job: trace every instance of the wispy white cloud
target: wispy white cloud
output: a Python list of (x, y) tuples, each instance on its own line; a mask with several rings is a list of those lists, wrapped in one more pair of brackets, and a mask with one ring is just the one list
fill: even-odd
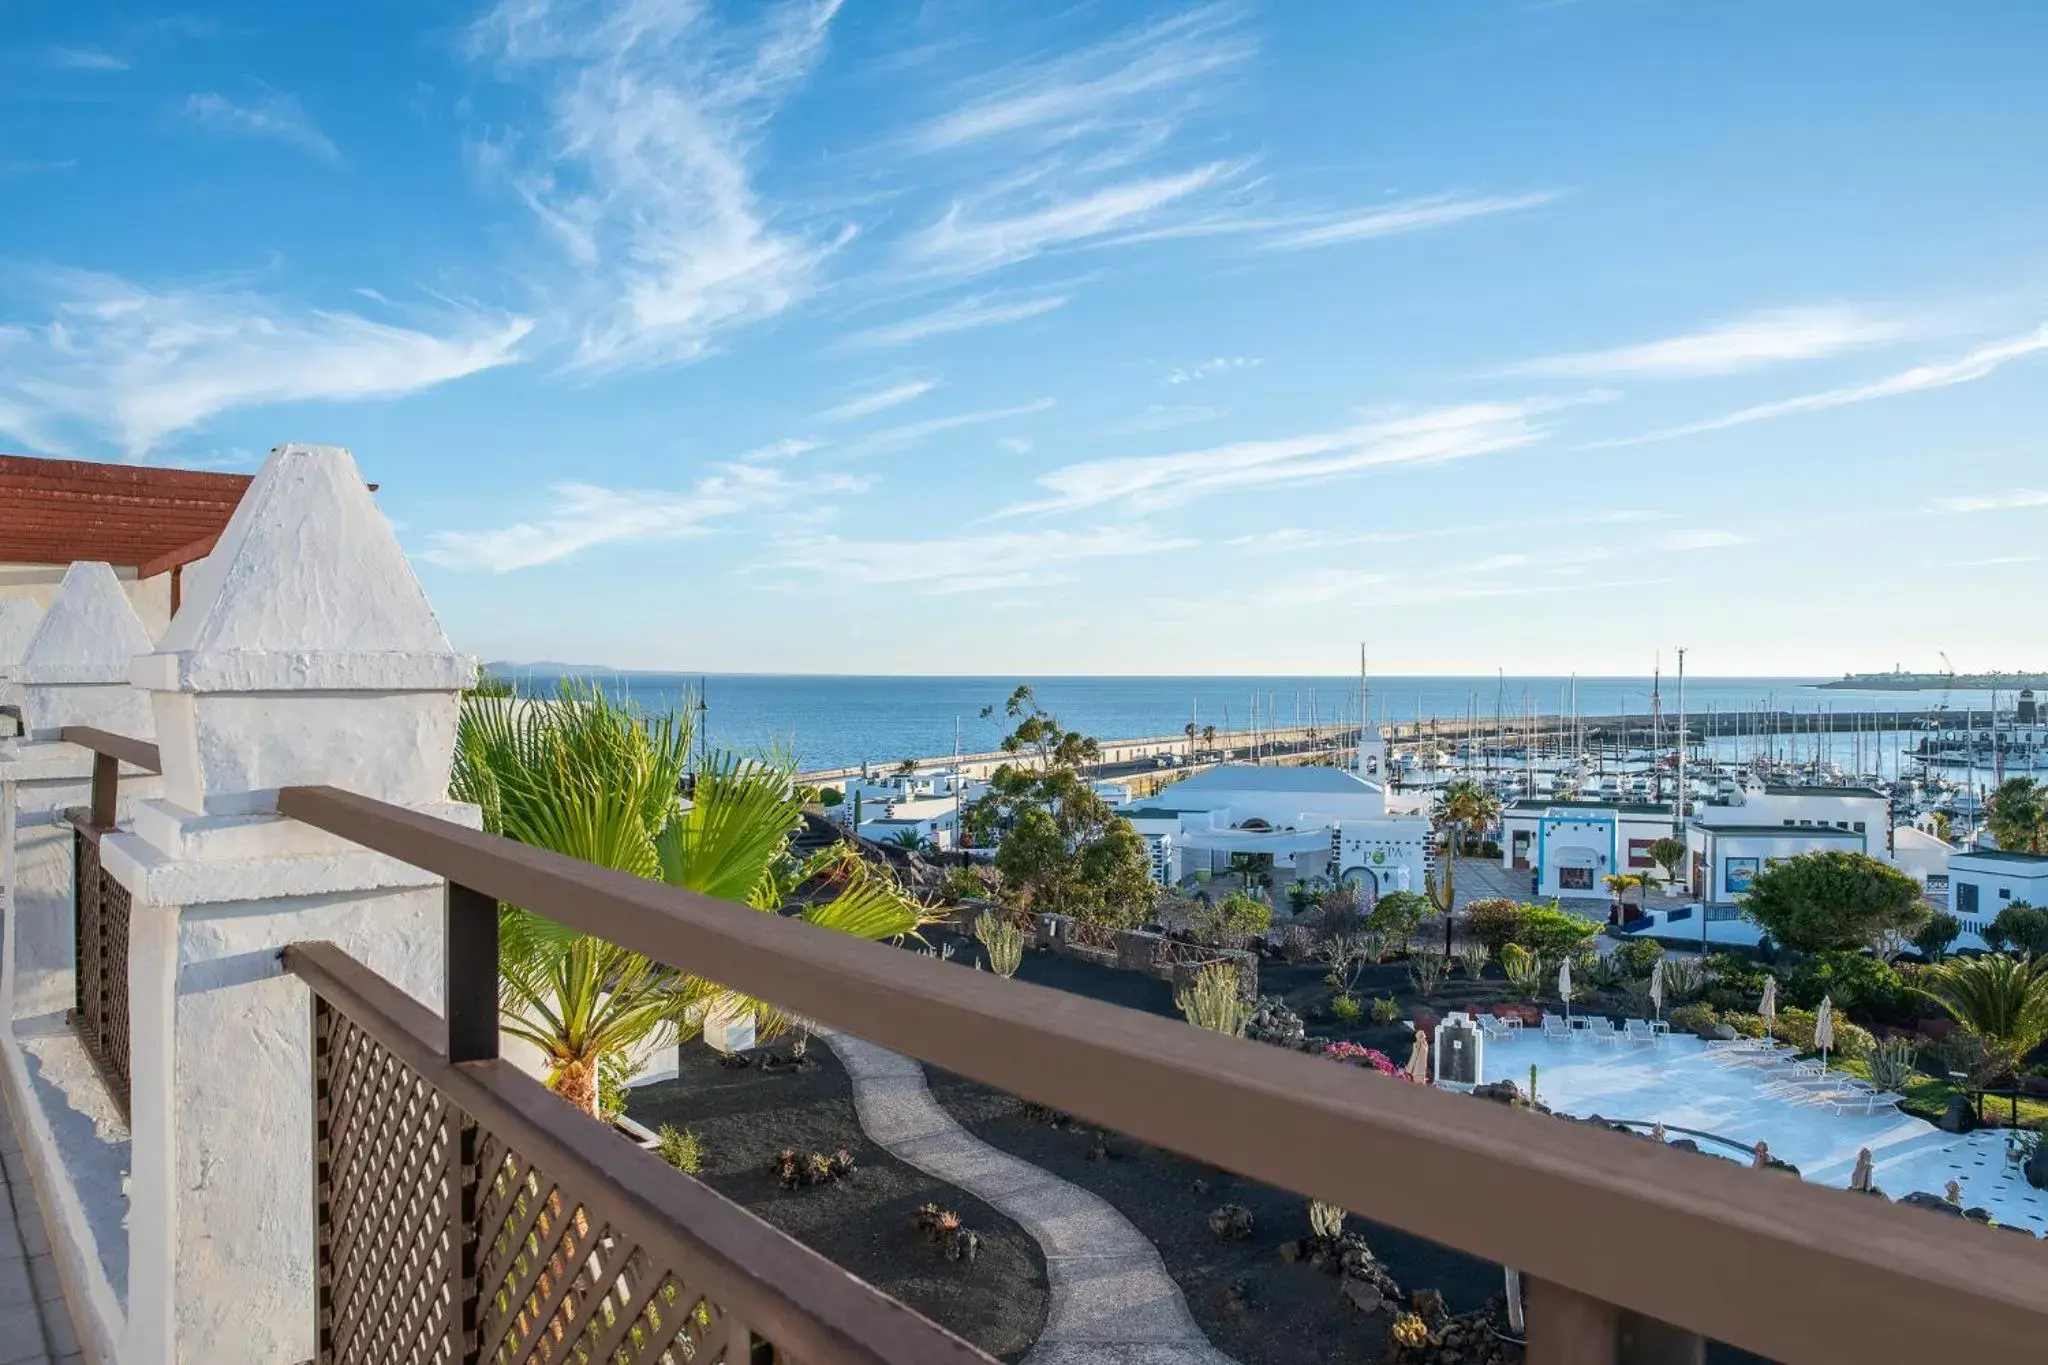
[(1165, 382), (1176, 387), (1229, 373), (1258, 367), (1264, 360), (1258, 357), (1229, 356), (1212, 358), (1184, 366), (1175, 367), (1168, 372)]
[(897, 384), (871, 391), (829, 408), (820, 413), (821, 420), (835, 423), (856, 420), (911, 402), (939, 387), (937, 380), (917, 380)]
[(927, 150), (955, 148), (997, 138), (1022, 136), (1057, 141), (1159, 115), (1159, 100), (1187, 94), (1252, 56), (1257, 48), (1241, 28), (1242, 11), (1235, 5), (1208, 5), (1119, 34), (1104, 42), (1060, 57), (1014, 67), (978, 83), (954, 108), (919, 131), (913, 141)]
[(52, 300), (48, 322), (12, 330), (5, 367), (0, 367), (0, 428), (53, 449), (68, 445), (68, 433), (81, 427), (96, 440), (111, 438), (131, 457), (141, 457), (170, 435), (200, 425), (219, 413), (246, 406), (315, 400), (348, 401), (406, 395), (515, 360), (532, 324), (528, 319), (470, 307), (411, 314), (409, 326), (334, 310), (297, 310), (230, 284), (155, 290), (106, 275), (64, 270), (38, 281)]
[(1017, 262), (1057, 247), (1099, 241), (1120, 230), (1144, 222), (1160, 210), (1218, 182), (1235, 169), (1229, 163), (1213, 162), (1178, 173), (1126, 180), (1018, 212), (976, 218), (974, 210), (957, 200), (940, 220), (912, 237), (908, 244), (911, 255), (945, 270), (969, 274)]
[(258, 99), (242, 104), (216, 92), (196, 93), (188, 96), (181, 107), (183, 116), (195, 125), (218, 133), (279, 141), (334, 165), (343, 159), (337, 145), (317, 127), (296, 98), (283, 92), (267, 91)]
[(1444, 227), (1479, 218), (1538, 207), (1558, 199), (1559, 191), (1544, 191), (1514, 195), (1475, 197), (1437, 195), (1360, 211), (1348, 212), (1291, 226), (1268, 237), (1263, 244), (1272, 250), (1296, 250), (1317, 248)]
[(841, 0), (796, 0), (741, 9), (749, 24), (730, 26), (708, 4), (649, 0), (502, 0), (475, 29), (476, 47), (514, 77), (539, 81), (549, 116), (536, 150), (513, 145), (493, 149), (491, 159), (507, 167), (518, 194), (557, 240), (577, 276), (566, 306), (584, 317), (574, 361), (592, 368), (640, 367), (693, 360), (709, 351), (718, 333), (778, 315), (811, 295), (823, 259), (847, 232), (815, 235), (780, 225), (752, 180), (758, 145), (771, 118), (819, 60)]
[[(1618, 509), (1601, 512), (1559, 515), (1399, 530), (1346, 531), (1285, 526), (1243, 534), (1226, 539), (1222, 544), (1254, 554), (1275, 554), (1363, 545), (1391, 545), (1452, 538), (1463, 539), (1538, 529), (1548, 531), (1567, 527), (1645, 524), (1671, 520), (1675, 514), (1638, 509)], [(1606, 558), (1609, 552), (1598, 546), (1571, 551), (1549, 550), (1544, 557), (1547, 565), (1584, 563)]]
[(1660, 538), (1659, 548), (1674, 551), (1701, 551), (1736, 547), (1749, 542), (1749, 537), (1730, 530), (1714, 528), (1701, 528), (1671, 531)]
[(1079, 530), (1044, 530), (922, 540), (861, 541), (827, 537), (790, 544), (771, 567), (824, 574), (861, 585), (910, 588), (926, 594), (946, 594), (1006, 588), (1060, 581), (1060, 571), (1087, 561), (1147, 556), (1194, 546), (1192, 539), (1157, 534), (1142, 526), (1109, 526)]
[(1077, 510), (1117, 502), (1141, 510), (1160, 508), (1235, 489), (1321, 481), (1375, 467), (1452, 461), (1533, 444), (1547, 435), (1535, 419), (1560, 405), (1548, 399), (1519, 402), (1470, 403), (1377, 420), (1347, 428), (1276, 439), (1243, 442), (1158, 456), (1114, 458), (1077, 463), (1052, 470), (1037, 480), (1050, 496), (1003, 509), (1000, 516)]
[(999, 448), (1010, 454), (1021, 455), (1030, 453), (1035, 447), (1035, 443), (1028, 438), (1014, 437), (1006, 437), (998, 441)]
[(80, 47), (52, 47), (47, 54), (47, 62), (51, 67), (62, 70), (113, 72), (129, 70), (131, 62), (97, 47), (84, 46)]
[(879, 429), (838, 447), (840, 453), (847, 456), (856, 456), (904, 448), (946, 432), (1039, 413), (1055, 406), (1055, 399), (1047, 397), (1024, 404), (967, 412)]
[(2048, 507), (2048, 489), (2015, 488), (1992, 493), (1941, 497), (1935, 500), (1933, 509), (1947, 513), (1966, 513)]
[(576, 482), (560, 484), (549, 491), (549, 511), (540, 518), (490, 530), (434, 532), (420, 557), (449, 568), (505, 572), (559, 561), (600, 545), (617, 542), (671, 541), (709, 534), (718, 522), (749, 513), (785, 506), (824, 491), (848, 491), (862, 484), (846, 475), (793, 477), (759, 464), (735, 463), (714, 468), (685, 492), (642, 489), (617, 489)]
[(752, 449), (737, 457), (739, 462), (750, 464), (770, 463), (799, 456), (820, 448), (823, 442), (806, 438), (784, 438)]
[(993, 295), (980, 295), (961, 299), (937, 310), (896, 323), (863, 330), (847, 337), (844, 344), (857, 347), (902, 345), (939, 336), (1022, 321), (1047, 314), (1068, 304), (1067, 296), (1004, 299)]
[(1228, 409), (1213, 406), (1152, 404), (1138, 414), (1114, 424), (1107, 429), (1116, 434), (1139, 434), (1171, 429), (1218, 419), (1228, 414)]
[(1904, 331), (1900, 324), (1847, 306), (1775, 310), (1752, 314), (1694, 332), (1630, 346), (1542, 358), (1511, 367), (1506, 373), (1572, 377), (1643, 376), (1697, 376), (1735, 373), (1773, 364), (1826, 357), (1896, 339)]
[(1958, 567), (1970, 567), (2013, 566), (2043, 562), (2044, 557), (2040, 555), (2005, 555), (1991, 557), (1954, 561)]
[(1783, 416), (1823, 411), (1874, 400), (1939, 389), (1983, 379), (2011, 361), (2048, 351), (2048, 324), (2036, 330), (1983, 346), (1954, 360), (1922, 364), (1878, 380), (1745, 408), (1718, 418), (1649, 432), (1641, 435), (1588, 443), (1595, 448), (1621, 447), (1667, 440), (1725, 429)]

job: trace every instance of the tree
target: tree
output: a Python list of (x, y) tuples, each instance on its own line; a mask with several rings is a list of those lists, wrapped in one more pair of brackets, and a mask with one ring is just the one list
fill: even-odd
[(1445, 851), (1441, 867), (1426, 878), (1425, 892), (1432, 905), (1445, 917), (1445, 953), (1452, 951), (1453, 913), (1456, 907), (1455, 862), (1461, 852), (1465, 833), (1473, 829), (1482, 828), (1499, 813), (1499, 798), (1472, 779), (1462, 778), (1450, 782), (1439, 796), (1435, 812)]
[(905, 758), (896, 765), (894, 771), (897, 775), (906, 776), (914, 775), (919, 769), (920, 761), (916, 758)]
[(1002, 876), (1002, 893), (1010, 903), (1120, 927), (1138, 923), (1157, 900), (1158, 886), (1152, 881), (1149, 851), (1133, 826), (1092, 790), (1077, 769), (1100, 756), (1096, 739), (1063, 728), (1056, 717), (1041, 709), (1029, 687), (1017, 688), (1002, 709), (1019, 723), (1001, 745), (1006, 752), (1024, 756), (1025, 762), (1003, 764), (991, 775), (989, 790), (965, 809), (966, 824), (978, 845), (996, 847), (995, 865)]
[(1983, 937), (1994, 951), (2012, 950), (2017, 953), (2048, 960), (2048, 910), (2036, 908), (2025, 902), (2016, 902), (2002, 908), (1986, 928)]
[(1950, 946), (1961, 933), (1962, 925), (1960, 919), (1949, 912), (1937, 910), (1931, 913), (1925, 923), (1911, 938), (1911, 943), (1926, 962), (1939, 962), (1947, 953)]
[(1606, 876), (1603, 880), (1619, 906), (1626, 908), (1628, 893), (1632, 890), (1645, 890), (1647, 886), (1647, 879), (1640, 875), (1629, 873), (1618, 873)]
[(1207, 749), (1214, 750), (1217, 735), (1217, 728), (1211, 723), (1202, 728), (1203, 745)]
[(913, 852), (922, 852), (926, 847), (926, 841), (915, 829), (907, 828), (897, 831), (880, 842)]
[(1374, 903), (1367, 919), (1367, 925), (1370, 931), (1384, 936), (1385, 940), (1403, 951), (1407, 950), (1414, 936), (1433, 909), (1427, 898), (1414, 892), (1397, 890), (1381, 895)]
[(2048, 785), (2026, 776), (2005, 779), (1990, 795), (1985, 806), (1986, 825), (2001, 850), (2037, 854), (2048, 853)]
[(1914, 934), (1927, 918), (1918, 883), (1899, 869), (1861, 852), (1823, 851), (1790, 857), (1756, 875), (1743, 906), (1743, 914), (1782, 946), (1807, 953), (1878, 947), (1889, 938)]
[(1652, 860), (1665, 871), (1668, 881), (1675, 884), (1680, 881), (1683, 869), (1688, 859), (1688, 847), (1684, 841), (1675, 837), (1665, 836), (1653, 842), (1648, 851)]
[[(688, 708), (655, 718), (613, 703), (594, 687), (568, 682), (549, 706), (465, 702), (459, 721), (451, 796), (480, 806), (487, 831), (645, 878), (665, 880), (760, 912), (782, 913), (806, 883), (820, 888), (797, 913), (807, 921), (873, 939), (903, 937), (930, 920), (928, 912), (842, 844), (800, 861), (787, 854), (789, 836), (802, 822), (802, 795), (786, 769), (716, 756), (699, 776), (687, 811), (677, 797), (692, 738)], [(600, 1069), (636, 1055), (663, 1035), (686, 1036), (705, 1015), (754, 1009), (767, 1037), (784, 1023), (778, 1012), (689, 973), (685, 964), (662, 964), (506, 904), (500, 908), (502, 1027), (542, 1052), (551, 1088), (585, 1112), (596, 1113)]]
[(1956, 1021), (1985, 1044), (1989, 1060), (1980, 1082), (2010, 1077), (2030, 1053), (2048, 1039), (2048, 959), (2025, 960), (1998, 954), (1956, 959), (1924, 969), (1916, 979), (1915, 990), (1939, 1003)]

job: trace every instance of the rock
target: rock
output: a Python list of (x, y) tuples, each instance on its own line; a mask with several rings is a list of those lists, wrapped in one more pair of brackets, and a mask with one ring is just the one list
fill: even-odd
[(1976, 1206), (1963, 1210), (1962, 1216), (1967, 1220), (1982, 1224), (1989, 1224), (1992, 1220), (1992, 1215), (1987, 1209)]
[(1962, 1211), (1939, 1196), (1925, 1191), (1916, 1191), (1898, 1200), (1900, 1204), (1942, 1213), (1951, 1216), (1962, 1217)]
[(1449, 1313), (1441, 1292), (1431, 1288), (1416, 1290), (1411, 1299), (1411, 1307), (1434, 1331), (1449, 1321)]
[(1713, 1027), (1709, 1035), (1713, 1039), (1725, 1041), (1736, 1039), (1739, 1035), (1732, 1027), (1726, 1024), (1720, 1024)]
[(1671, 1149), (1697, 1154), (1701, 1152), (1699, 1144), (1691, 1138), (1679, 1138), (1668, 1144)]
[(1253, 1227), (1253, 1216), (1250, 1210), (1239, 1204), (1227, 1203), (1213, 1210), (1208, 1217), (1208, 1226), (1213, 1235), (1223, 1240), (1240, 1240), (1250, 1235)]
[(1522, 1103), (1523, 1094), (1513, 1080), (1501, 1080), (1476, 1086), (1470, 1093), (1475, 1097), (1512, 1105)]
[(1346, 1299), (1361, 1312), (1371, 1316), (1380, 1312), (1386, 1301), (1381, 1291), (1368, 1280), (1348, 1278), (1343, 1281), (1342, 1291)]
[(1279, 1252), (1284, 1262), (1292, 1264), (1302, 1258), (1303, 1251), (1303, 1243), (1299, 1239), (1282, 1244)]
[(1191, 1181), (1189, 1188), (1190, 1192), (1199, 1197), (1209, 1195), (1211, 1188), (1209, 1182), (1203, 1179), (1198, 1178)]
[(1951, 1093), (1946, 1111), (1937, 1125), (1944, 1131), (1961, 1134), (1973, 1131), (1979, 1126), (1976, 1113), (1970, 1099), (1962, 1093)]
[(2048, 1138), (2036, 1140), (2032, 1153), (2023, 1166), (2023, 1172), (2028, 1183), (2036, 1188), (2048, 1190)]

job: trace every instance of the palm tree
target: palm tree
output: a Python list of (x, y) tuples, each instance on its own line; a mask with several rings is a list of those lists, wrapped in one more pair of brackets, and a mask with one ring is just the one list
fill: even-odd
[(1205, 748), (1214, 751), (1217, 733), (1215, 725), (1211, 724), (1202, 727), (1202, 735)]
[(1193, 720), (1182, 727), (1188, 741), (1188, 755), (1190, 763), (1194, 760), (1195, 743), (1199, 729)]
[(1986, 823), (2000, 850), (2035, 854), (2048, 853), (2048, 786), (2026, 776), (2005, 779), (1990, 795), (1985, 805)]
[(1470, 778), (1459, 778), (1447, 784), (1440, 795), (1436, 812), (1439, 829), (1444, 832), (1445, 855), (1439, 874), (1431, 874), (1426, 883), (1431, 903), (1445, 917), (1445, 953), (1451, 953), (1453, 930), (1452, 913), (1455, 907), (1455, 861), (1461, 851), (1465, 833), (1470, 829), (1483, 828), (1499, 813), (1498, 797)]
[(2048, 1040), (2048, 960), (2023, 959), (2001, 954), (1955, 959), (1927, 967), (1916, 974), (1914, 990), (1935, 1000), (1968, 1031), (1984, 1042), (1990, 1059), (1985, 1080), (2011, 1075), (2031, 1052)]
[[(692, 739), (688, 707), (655, 718), (610, 701), (593, 687), (565, 683), (558, 700), (544, 704), (467, 701), (461, 714), (451, 794), (483, 809), (485, 829), (536, 846), (771, 913), (782, 913), (805, 887), (823, 887), (797, 914), (810, 922), (877, 940), (914, 934), (930, 913), (841, 844), (800, 861), (787, 854), (788, 839), (802, 821), (802, 794), (785, 766), (714, 755), (703, 764), (687, 806), (678, 795)], [(551, 1087), (580, 1108), (596, 1113), (599, 1069), (608, 1057), (632, 1057), (665, 1035), (688, 1037), (709, 1013), (754, 1010), (764, 1039), (786, 1024), (779, 1012), (688, 973), (681, 964), (661, 964), (506, 904), (500, 908), (501, 1014), (504, 1030), (541, 1051)]]
[(1627, 902), (1627, 893), (1631, 890), (1645, 890), (1647, 886), (1647, 877), (1629, 873), (1619, 873), (1607, 876), (1603, 879), (1604, 883), (1614, 897), (1617, 904), (1625, 910)]

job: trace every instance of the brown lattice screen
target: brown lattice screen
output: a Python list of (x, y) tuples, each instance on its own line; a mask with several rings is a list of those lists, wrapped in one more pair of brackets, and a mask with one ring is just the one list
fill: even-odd
[(74, 820), (75, 1000), (73, 1023), (124, 1114), (128, 1111), (130, 1092), (130, 1015), (128, 981), (130, 893), (102, 869), (99, 854), (100, 831), (83, 820)]
[(342, 1012), (315, 996), (318, 1361), (323, 1365), (484, 1362), (494, 1365), (598, 1365), (749, 1365), (749, 1335), (611, 1222), (588, 1195), (529, 1160), (455, 1106)]

